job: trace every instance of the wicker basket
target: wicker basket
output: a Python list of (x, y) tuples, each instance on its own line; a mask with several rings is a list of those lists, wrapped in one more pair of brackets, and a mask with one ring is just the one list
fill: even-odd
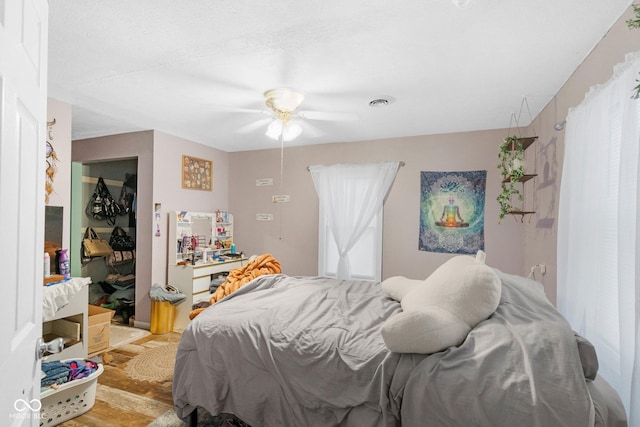
[(87, 377), (80, 379), (67, 382), (56, 389), (51, 389), (41, 393), (40, 426), (54, 426), (78, 416), (90, 410), (94, 404), (96, 393), (98, 376), (104, 371), (102, 364), (98, 364), (98, 369)]

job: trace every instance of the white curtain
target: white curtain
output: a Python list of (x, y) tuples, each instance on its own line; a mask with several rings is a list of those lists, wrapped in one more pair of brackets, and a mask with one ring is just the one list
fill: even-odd
[(639, 191), (640, 99), (632, 99), (632, 93), (640, 74), (640, 53), (627, 56), (626, 62), (616, 67), (612, 79), (590, 91), (581, 105), (571, 110), (567, 118), (564, 161), (560, 194), (558, 221), (558, 307), (576, 331), (591, 341), (596, 346), (600, 367), (599, 372), (620, 394), (629, 418), (629, 425), (640, 426), (640, 262)]
[(383, 162), (372, 164), (338, 164), (330, 166), (317, 165), (309, 167), (319, 199), (321, 211), (325, 216), (335, 240), (339, 256), (337, 270), (337, 278), (341, 280), (351, 280), (351, 271), (349, 259), (349, 252), (356, 243), (372, 220), (381, 209), (399, 168), (399, 162)]

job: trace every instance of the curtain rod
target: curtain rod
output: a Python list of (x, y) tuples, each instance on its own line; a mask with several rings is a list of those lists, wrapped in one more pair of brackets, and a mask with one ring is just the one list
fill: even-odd
[[(404, 161), (400, 161), (399, 164), (400, 167), (405, 166), (406, 163)], [(307, 171), (310, 171), (310, 166), (308, 166), (306, 167)]]

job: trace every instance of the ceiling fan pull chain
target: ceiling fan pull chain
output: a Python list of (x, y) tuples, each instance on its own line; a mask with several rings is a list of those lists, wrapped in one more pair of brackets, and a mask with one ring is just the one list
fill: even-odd
[[(281, 153), (280, 154), (280, 195), (283, 195), (283, 178), (284, 156), (284, 137), (283, 139), (284, 131), (284, 122), (280, 134)], [(282, 240), (282, 203), (278, 203), (279, 207), (279, 240)]]
[(280, 136), (281, 151), (280, 156), (280, 194), (283, 194), (283, 178), (284, 158), (284, 147), (283, 138), (284, 128), (283, 126)]

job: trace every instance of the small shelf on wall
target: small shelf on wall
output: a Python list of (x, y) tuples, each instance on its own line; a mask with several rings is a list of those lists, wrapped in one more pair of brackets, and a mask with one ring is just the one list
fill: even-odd
[[(532, 179), (538, 175), (536, 174), (525, 174), (517, 181), (523, 183), (528, 181)], [(511, 182), (511, 176), (508, 176), (502, 180), (502, 183), (506, 183)]]
[[(538, 136), (534, 136), (530, 137), (520, 137), (519, 140), (522, 144), (523, 150), (526, 150), (537, 140)], [(510, 147), (509, 147), (511, 151), (515, 150), (515, 141), (510, 142)]]
[(512, 210), (508, 212), (507, 211), (507, 215), (511, 215), (516, 216), (520, 215), (521, 217), (521, 222), (524, 222), (524, 218), (526, 215), (530, 215), (535, 213), (535, 211), (528, 211), (516, 210)]
[[(515, 181), (512, 174), (504, 175), (501, 184), (503, 193), (497, 198), (501, 206), (501, 217), (508, 215), (516, 217), (520, 216), (523, 223), (525, 216), (535, 214), (535, 211), (526, 208), (526, 190), (527, 182), (534, 180), (534, 191), (535, 189), (535, 179), (538, 173), (525, 173)], [(533, 144), (538, 138), (538, 136), (521, 137), (514, 136), (505, 138), (505, 142), (500, 147), (501, 156), (500, 154), (501, 164), (497, 165), (501, 172), (510, 172), (514, 166), (515, 159), (523, 162), (526, 166), (525, 153)], [(518, 193), (523, 205), (519, 208), (515, 208), (511, 201), (511, 197), (515, 197)], [(537, 151), (536, 149), (533, 165), (533, 172), (537, 171)], [(514, 152), (522, 148), (522, 158), (516, 159), (516, 153)], [(514, 187), (517, 182), (522, 191), (514, 191)], [(504, 201), (503, 194), (508, 193), (508, 204)]]
[[(123, 181), (117, 180), (108, 179), (104, 178), (103, 180), (107, 186), (122, 187), (124, 183)], [(95, 185), (98, 181), (97, 177), (86, 176), (82, 176), (82, 182)]]

